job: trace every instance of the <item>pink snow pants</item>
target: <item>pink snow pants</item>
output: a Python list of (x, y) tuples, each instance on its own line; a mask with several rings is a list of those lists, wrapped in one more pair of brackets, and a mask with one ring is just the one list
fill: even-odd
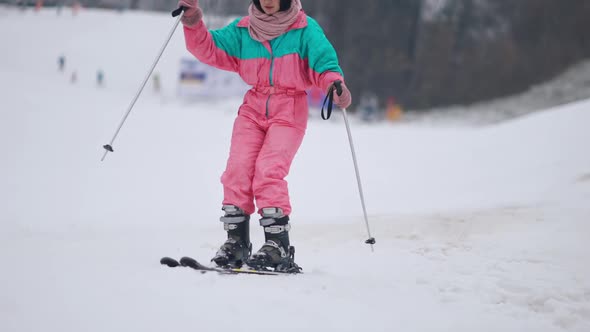
[(229, 157), (227, 163), (226, 169), (221, 178), (224, 189), (223, 205), (234, 205), (244, 210), (246, 214), (252, 214), (257, 211), (255, 207), (254, 200), (259, 212), (262, 208), (273, 207), (281, 208), (286, 216), (291, 213), (291, 208), (286, 177), (289, 172), (291, 164), (302, 142), (306, 129), (308, 117), (308, 110), (306, 93), (302, 91), (268, 91), (272, 88), (252, 88), (246, 95), (234, 123)]

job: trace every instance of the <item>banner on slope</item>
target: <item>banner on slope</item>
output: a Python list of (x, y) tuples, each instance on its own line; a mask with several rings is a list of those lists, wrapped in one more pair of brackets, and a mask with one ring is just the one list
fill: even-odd
[(236, 97), (241, 98), (249, 88), (236, 73), (220, 70), (207, 65), (195, 59), (183, 58), (181, 60), (178, 89), (178, 93), (182, 98), (189, 99), (203, 98), (204, 97), (218, 99), (232, 97)]

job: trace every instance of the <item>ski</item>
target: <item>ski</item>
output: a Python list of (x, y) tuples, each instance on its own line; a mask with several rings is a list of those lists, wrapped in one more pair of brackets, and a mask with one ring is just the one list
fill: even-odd
[(263, 275), (267, 275), (274, 276), (294, 274), (295, 273), (255, 269), (241, 268), (230, 268), (212, 267), (206, 266), (200, 263), (196, 260), (190, 257), (183, 257), (178, 261), (172, 258), (168, 257), (164, 257), (160, 260), (160, 264), (165, 265), (171, 268), (182, 267), (187, 267), (202, 273), (214, 272), (225, 275), (240, 274)]

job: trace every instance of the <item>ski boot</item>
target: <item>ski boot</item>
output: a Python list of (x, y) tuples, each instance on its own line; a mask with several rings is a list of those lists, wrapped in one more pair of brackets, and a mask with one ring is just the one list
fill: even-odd
[(221, 208), (226, 214), (219, 220), (224, 223), (224, 229), (227, 231), (228, 237), (224, 244), (220, 248), (212, 259), (218, 266), (223, 267), (240, 268), (249, 259), (252, 249), (249, 236), (249, 222), (250, 216), (245, 214), (243, 210), (233, 205), (225, 205)]
[(272, 269), (277, 272), (296, 273), (301, 272), (301, 268), (294, 262), (295, 247), (290, 246), (288, 233), (290, 229), (289, 217), (284, 215), (281, 208), (262, 208), (262, 217), (260, 220), (260, 225), (263, 226), (265, 234), (265, 244), (248, 260), (247, 265), (258, 270), (268, 270)]

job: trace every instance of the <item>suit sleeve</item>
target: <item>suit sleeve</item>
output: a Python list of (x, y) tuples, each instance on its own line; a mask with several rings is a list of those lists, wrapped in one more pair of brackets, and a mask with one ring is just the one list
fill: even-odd
[(199, 60), (204, 63), (222, 70), (237, 72), (239, 68), (239, 63), (238, 58), (240, 46), (240, 40), (237, 28), (237, 20), (222, 29), (216, 30), (208, 30), (205, 25), (202, 19), (201, 22), (192, 27), (184, 26), (184, 33), (187, 50)]
[(310, 78), (314, 86), (318, 87), (323, 91), (327, 91), (328, 87), (336, 80), (344, 81), (342, 69), (339, 65), (337, 54), (334, 48), (325, 35), (318, 23), (308, 17), (308, 25), (306, 33), (306, 56), (309, 62)]

